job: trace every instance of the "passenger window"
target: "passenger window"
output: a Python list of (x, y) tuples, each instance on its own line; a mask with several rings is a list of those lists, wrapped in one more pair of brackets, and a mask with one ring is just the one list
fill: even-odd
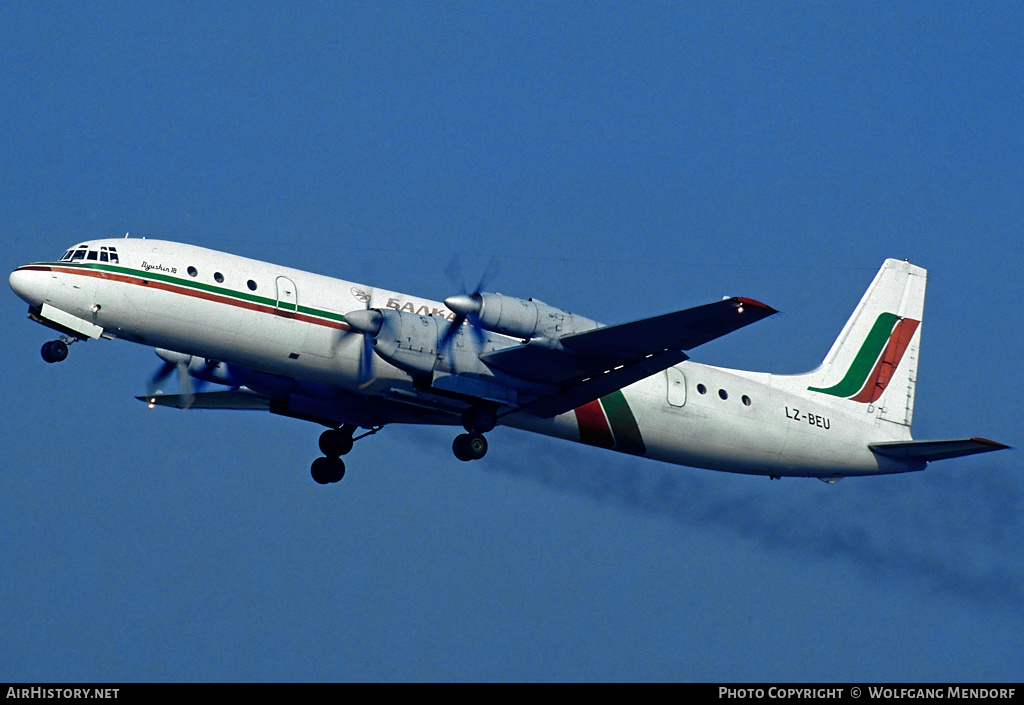
[(222, 283), (224, 282), (224, 278), (223, 274), (219, 272), (215, 272), (214, 274), (214, 278), (217, 283)]

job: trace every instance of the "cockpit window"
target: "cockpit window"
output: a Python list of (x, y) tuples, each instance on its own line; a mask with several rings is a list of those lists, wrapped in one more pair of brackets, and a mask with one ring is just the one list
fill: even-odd
[(87, 245), (83, 245), (67, 250), (62, 256), (59, 261), (76, 261), (83, 260), (104, 262), (119, 263), (119, 259), (115, 247), (111, 247), (103, 246), (98, 249), (90, 249)]

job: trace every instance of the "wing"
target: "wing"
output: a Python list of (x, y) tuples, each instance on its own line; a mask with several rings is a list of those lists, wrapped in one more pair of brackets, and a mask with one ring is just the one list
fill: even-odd
[(368, 428), (393, 423), (444, 425), (458, 424), (466, 403), (428, 396), (421, 399), (416, 393), (406, 390), (388, 390), (380, 398), (368, 399), (334, 390), (320, 397), (290, 395), (279, 398), (272, 398), (243, 387), (238, 389), (199, 392), (192, 394), (154, 394), (135, 397), (151, 407), (159, 406), (192, 410), (247, 410), (268, 411), (272, 413), (313, 422), (332, 428), (347, 424)]
[(543, 417), (554, 416), (663, 370), (688, 358), (684, 352), (772, 315), (778, 311), (753, 299), (735, 297), (710, 304), (623, 324), (605, 327), (562, 337), (552, 345), (536, 342), (483, 354), (480, 359), (491, 368), (517, 378), (560, 388), (559, 393), (522, 405), (522, 409)]
[(182, 409), (218, 409), (241, 410), (270, 410), (271, 399), (247, 390), (237, 389), (194, 393), (190, 395), (186, 394), (157, 394), (135, 397), (139, 400), (153, 406), (164, 406)]

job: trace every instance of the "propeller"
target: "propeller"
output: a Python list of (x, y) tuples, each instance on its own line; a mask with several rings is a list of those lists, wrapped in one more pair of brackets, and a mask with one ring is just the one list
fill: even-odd
[[(194, 404), (196, 388), (193, 382), (193, 375), (189, 369), (194, 358), (190, 355), (157, 348), (155, 352), (164, 362), (150, 379), (147, 389), (147, 395), (152, 396), (159, 391), (158, 386), (177, 372), (180, 393), (185, 401), (184, 409), (188, 409)], [(202, 368), (197, 372), (197, 377), (217, 366), (218, 362), (207, 360)], [(200, 384), (204, 382), (200, 377)]]
[(448, 350), (454, 338), (461, 330), (464, 323), (468, 321), (478, 348), (482, 348), (487, 339), (487, 332), (479, 325), (479, 314), (483, 305), (481, 293), (490, 281), (497, 276), (500, 268), (498, 261), (494, 256), (490, 259), (475, 288), (469, 293), (465, 284), (459, 257), (455, 255), (446, 268), (446, 274), (453, 284), (459, 284), (462, 293), (447, 297), (444, 302), (449, 309), (456, 313), (456, 317), (452, 320), (439, 341), (439, 350), (444, 351)]
[(374, 353), (373, 348), (376, 335), (380, 330), (384, 318), (379, 311), (371, 308), (373, 291), (368, 292), (362, 289), (353, 289), (352, 294), (364, 304), (364, 308), (355, 310), (345, 314), (344, 318), (350, 329), (362, 335), (363, 337), (358, 364), (358, 380), (360, 389), (365, 388), (374, 380)]
[(159, 385), (173, 374), (177, 366), (176, 363), (166, 360), (163, 364), (150, 379), (147, 385), (147, 394), (151, 396), (156, 393), (160, 392)]

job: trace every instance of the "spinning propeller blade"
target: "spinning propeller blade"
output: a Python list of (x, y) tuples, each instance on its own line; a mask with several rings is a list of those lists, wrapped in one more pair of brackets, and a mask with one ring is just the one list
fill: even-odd
[(194, 403), (195, 391), (191, 375), (189, 372), (188, 364), (184, 362), (178, 362), (177, 365), (179, 388), (180, 392), (186, 400), (183, 408), (188, 409)]
[(360, 354), (358, 374), (359, 387), (362, 388), (369, 385), (373, 381), (374, 353), (374, 338), (368, 334), (364, 334)]
[(456, 314), (439, 341), (439, 350), (447, 351), (456, 335), (460, 332), (464, 323), (468, 321), (478, 348), (482, 349), (487, 339), (487, 332), (479, 325), (479, 315), (482, 305), (480, 294), (492, 279), (496, 277), (500, 269), (499, 261), (494, 256), (490, 259), (475, 288), (471, 292), (467, 291), (459, 257), (455, 254), (446, 269), (446, 274), (453, 284), (460, 286), (462, 293), (448, 297), (444, 301), (445, 305)]
[[(196, 389), (206, 383), (204, 377), (217, 367), (218, 362), (211, 360), (206, 360), (203, 365), (193, 372), (192, 365), (194, 358), (190, 355), (162, 349), (156, 349), (156, 353), (164, 362), (150, 379), (147, 388), (147, 395), (153, 395), (159, 391), (158, 386), (177, 372), (179, 392), (186, 401), (184, 408), (189, 408), (194, 401)], [(198, 386), (193, 380), (193, 376), (198, 380)]]
[(151, 377), (147, 385), (147, 394), (152, 395), (159, 391), (158, 386), (164, 381), (174, 372), (177, 366), (174, 362), (169, 361), (165, 361), (161, 367)]

